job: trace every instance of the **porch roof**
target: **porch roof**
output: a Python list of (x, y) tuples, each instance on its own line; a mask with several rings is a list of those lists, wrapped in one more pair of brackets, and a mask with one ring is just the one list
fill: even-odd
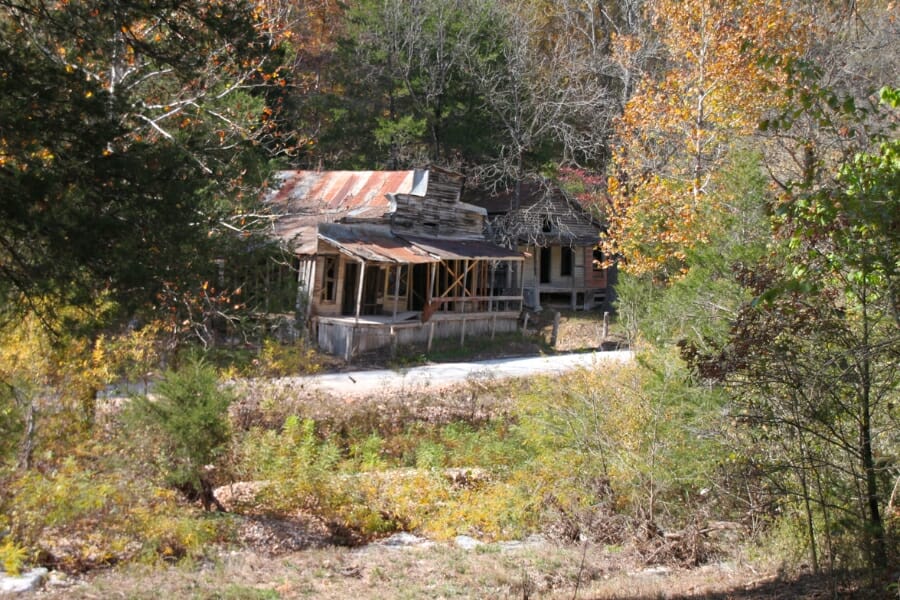
[(319, 235), (320, 239), (352, 256), (371, 262), (380, 262), (410, 264), (430, 263), (437, 262), (436, 258), (417, 247), (394, 235), (369, 230), (335, 226), (324, 229)]
[(385, 231), (379, 231), (361, 227), (329, 225), (321, 225), (318, 239), (351, 256), (370, 262), (412, 264), (433, 263), (442, 260), (524, 260), (522, 253), (479, 240), (452, 240), (404, 236), (400, 237)]
[(486, 260), (525, 260), (522, 253), (493, 244), (489, 242), (477, 240), (456, 240), (402, 236), (414, 245), (424, 251), (443, 260), (479, 259)]

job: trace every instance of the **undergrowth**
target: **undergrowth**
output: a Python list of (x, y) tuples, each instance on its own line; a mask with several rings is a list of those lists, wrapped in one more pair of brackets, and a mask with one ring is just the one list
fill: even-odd
[[(712, 433), (720, 424), (721, 403), (713, 393), (693, 387), (683, 366), (672, 354), (643, 357), (637, 364), (577, 371), (561, 376), (500, 383), (486, 379), (464, 385), (456, 392), (460, 398), (383, 399), (348, 405), (318, 399), (315, 407), (268, 398), (250, 412), (232, 411), (231, 446), (203, 471), (216, 486), (237, 481), (255, 482), (256, 496), (231, 511), (290, 518), (299, 512), (313, 515), (352, 544), (400, 531), (414, 531), (441, 541), (464, 533), (485, 540), (519, 539), (538, 532), (565, 542), (588, 540), (618, 547), (639, 544), (647, 561), (701, 562), (713, 555), (694, 532), (703, 518), (731, 518), (735, 508), (715, 492), (725, 458)], [(68, 453), (43, 454), (38, 469), (6, 472), (3, 502), (4, 559), (10, 562), (37, 562), (76, 571), (126, 560), (172, 560), (201, 556), (212, 543), (233, 539), (232, 519), (203, 513), (168, 486), (158, 470), (160, 447), (112, 415), (89, 434), (74, 441)], [(678, 547), (661, 532), (682, 531)], [(24, 549), (28, 555), (21, 561), (16, 549)]]
[(456, 418), (448, 422), (434, 422), (410, 412), (400, 424), (354, 414), (343, 423), (290, 415), (280, 428), (251, 427), (241, 435), (234, 473), (243, 479), (267, 482), (257, 498), (256, 509), (287, 514), (297, 510), (314, 511), (328, 521), (366, 539), (399, 530), (416, 530), (439, 540), (465, 533), (487, 539), (510, 539), (547, 531), (566, 541), (590, 538), (621, 545), (633, 531), (656, 532), (687, 528), (713, 508), (709, 490), (714, 488), (723, 451), (713, 441), (721, 406), (715, 394), (692, 387), (686, 370), (674, 355), (649, 356), (637, 365), (579, 371), (557, 378), (536, 378), (513, 389), (516, 408), (512, 414), (476, 419)]
[(227, 520), (203, 515), (200, 510), (184, 503), (174, 491), (161, 486), (118, 461), (122, 448), (109, 441), (100, 442), (86, 440), (75, 445), (68, 456), (43, 461), (42, 468), (7, 474), (4, 481), (5, 492), (0, 500), (9, 534), (3, 546), (6, 571), (15, 570), (26, 564), (42, 564), (73, 572), (106, 566), (128, 560), (159, 561), (201, 556), (214, 541), (222, 540), (227, 533)]

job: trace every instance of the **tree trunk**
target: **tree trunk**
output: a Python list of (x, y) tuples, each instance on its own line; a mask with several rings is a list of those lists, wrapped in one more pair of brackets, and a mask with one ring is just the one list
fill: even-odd
[(859, 429), (861, 459), (865, 477), (867, 502), (868, 506), (868, 534), (871, 538), (872, 565), (878, 569), (887, 569), (887, 557), (884, 527), (880, 512), (878, 496), (877, 474), (872, 451), (871, 436), (871, 414), (868, 379), (869, 363), (868, 358), (864, 358), (863, 374), (864, 378), (861, 402), (861, 417)]
[(36, 426), (36, 409), (33, 401), (26, 400), (18, 389), (14, 388), (13, 392), (18, 404), (26, 406), (25, 421), (24, 430), (21, 443), (17, 466), (21, 470), (26, 470), (31, 468), (34, 445)]
[[(881, 570), (888, 568), (884, 525), (880, 514), (877, 476), (872, 449), (871, 433), (871, 363), (868, 351), (861, 358), (861, 382), (859, 432), (860, 454), (865, 476), (866, 490), (866, 498), (868, 506), (868, 530), (867, 535), (871, 537), (871, 561), (873, 566)], [(870, 350), (868, 310), (868, 293), (864, 284), (860, 297), (862, 309), (862, 348)], [(864, 282), (867, 273), (863, 273)]]

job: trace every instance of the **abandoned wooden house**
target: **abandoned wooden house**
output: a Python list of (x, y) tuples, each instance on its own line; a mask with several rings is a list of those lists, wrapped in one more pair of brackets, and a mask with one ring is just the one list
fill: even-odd
[(486, 210), (460, 200), (463, 178), (455, 173), (434, 168), (427, 170), (378, 172), (346, 172), (286, 171), (279, 174), (275, 188), (266, 201), (276, 216), (273, 233), (292, 250), (298, 278), (297, 310), (304, 313), (311, 332), (322, 350), (349, 358), (359, 353), (387, 346), (421, 343), (430, 345), (434, 338), (458, 336), (461, 341), (468, 335), (488, 335), (515, 330), (522, 307), (522, 280), (513, 275), (521, 271), (522, 253), (493, 244), (484, 237)]
[(465, 199), (485, 209), (488, 215), (490, 234), (495, 241), (505, 246), (516, 248), (525, 255), (523, 291), (525, 308), (539, 310), (544, 306), (558, 306), (581, 310), (608, 307), (612, 299), (610, 285), (614, 272), (605, 264), (597, 247), (603, 227), (586, 209), (557, 186), (540, 183), (522, 183), (517, 197), (515, 190), (492, 194), (473, 193)]

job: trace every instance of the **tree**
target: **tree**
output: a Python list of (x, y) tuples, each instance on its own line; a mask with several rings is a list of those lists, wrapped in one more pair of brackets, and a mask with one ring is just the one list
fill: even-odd
[[(634, 25), (627, 19), (619, 23), (600, 5), (571, 1), (552, 3), (525, 0), (507, 5), (501, 5), (492, 20), (502, 35), (493, 39), (488, 51), (471, 57), (469, 69), (474, 76), (485, 107), (495, 123), (497, 150), (482, 157), (481, 163), (472, 169), (479, 185), (514, 188), (514, 210), (522, 192), (522, 183), (563, 164), (599, 168), (607, 157), (612, 120), (620, 113), (621, 99), (634, 72), (634, 65), (626, 65), (613, 53), (612, 38)], [(623, 12), (629, 16), (634, 3), (622, 2)]]
[(268, 85), (269, 49), (260, 37), (246, 4), (172, 0), (107, 4), (96, 0), (4, 2), (0, 2), (0, 178), (4, 191), (0, 207), (0, 287), (6, 307), (53, 307), (37, 300), (45, 296), (87, 306), (103, 291), (132, 308), (154, 302), (167, 281), (185, 285), (207, 270), (222, 232), (237, 227), (233, 219), (242, 202), (256, 197), (254, 183), (262, 178), (265, 163), (257, 148), (265, 106), (257, 91)]
[(134, 398), (129, 408), (131, 422), (146, 425), (160, 434), (162, 441), (160, 467), (169, 483), (180, 490), (191, 500), (199, 499), (207, 511), (214, 505), (220, 510), (225, 510), (214, 496), (206, 467), (214, 463), (225, 449), (230, 439), (230, 423), (227, 410), (234, 397), (228, 390), (220, 388), (215, 369), (198, 359), (192, 359), (178, 370), (169, 370), (156, 388), (152, 399), (145, 396)]
[(320, 136), (321, 151), (331, 154), (336, 162), (356, 167), (380, 164), (393, 168), (417, 166), (433, 162), (455, 167), (483, 146), (491, 130), (466, 63), (470, 57), (484, 52), (489, 42), (499, 35), (490, 19), (495, 0), (467, 0), (451, 3), (436, 0), (378, 1), (366, 0), (350, 4), (344, 14), (344, 26), (339, 39), (336, 64), (331, 72), (334, 90), (326, 107), (334, 117)]
[[(101, 340), (92, 341), (79, 330), (92, 328), (91, 320), (96, 316), (76, 307), (57, 306), (52, 314), (58, 319), (47, 324), (48, 312), (41, 308), (0, 329), (0, 438), (0, 473), (15, 451), (17, 469), (29, 469), (35, 465), (35, 458), (46, 447), (55, 448), (60, 439), (70, 443), (88, 431), (93, 422), (97, 391), (110, 382), (114, 357), (109, 356)], [(79, 327), (68, 325), (75, 322)], [(54, 426), (44, 427), (49, 422)]]
[(780, 1), (736, 2), (712, 2), (708, 0), (662, 1), (648, 5), (649, 19), (665, 51), (658, 75), (646, 78), (626, 106), (617, 126), (617, 142), (608, 188), (612, 202), (609, 233), (605, 242), (607, 255), (622, 255), (624, 269), (636, 273), (650, 273), (663, 280), (679, 276), (685, 266), (686, 251), (708, 240), (707, 218), (721, 208), (710, 200), (711, 184), (735, 140), (752, 133), (766, 108), (781, 102), (773, 87), (783, 78), (780, 72), (766, 69), (759, 58), (773, 54), (788, 60), (804, 49), (803, 21), (789, 13)]
[[(706, 354), (689, 345), (686, 354), (705, 376), (727, 382), (736, 392), (738, 418), (750, 426), (748, 432), (755, 444), (780, 443), (782, 452), (759, 455), (766, 467), (792, 476), (800, 489), (782, 488), (803, 500), (813, 563), (818, 569), (817, 538), (823, 535), (832, 567), (839, 556), (835, 537), (841, 532), (860, 539), (869, 565), (882, 569), (888, 565), (888, 535), (883, 515), (892, 483), (888, 477), (891, 449), (900, 433), (896, 408), (900, 360), (897, 309), (897, 275), (900, 268), (900, 248), (896, 234), (900, 209), (900, 142), (892, 138), (846, 159), (833, 180), (815, 175), (789, 185), (776, 211), (776, 239), (783, 244), (767, 263), (743, 271), (743, 281), (757, 298), (741, 309), (725, 342)], [(894, 110), (882, 111), (881, 121), (895, 124), (897, 91), (888, 88), (880, 95)], [(855, 113), (851, 103), (833, 102)]]

